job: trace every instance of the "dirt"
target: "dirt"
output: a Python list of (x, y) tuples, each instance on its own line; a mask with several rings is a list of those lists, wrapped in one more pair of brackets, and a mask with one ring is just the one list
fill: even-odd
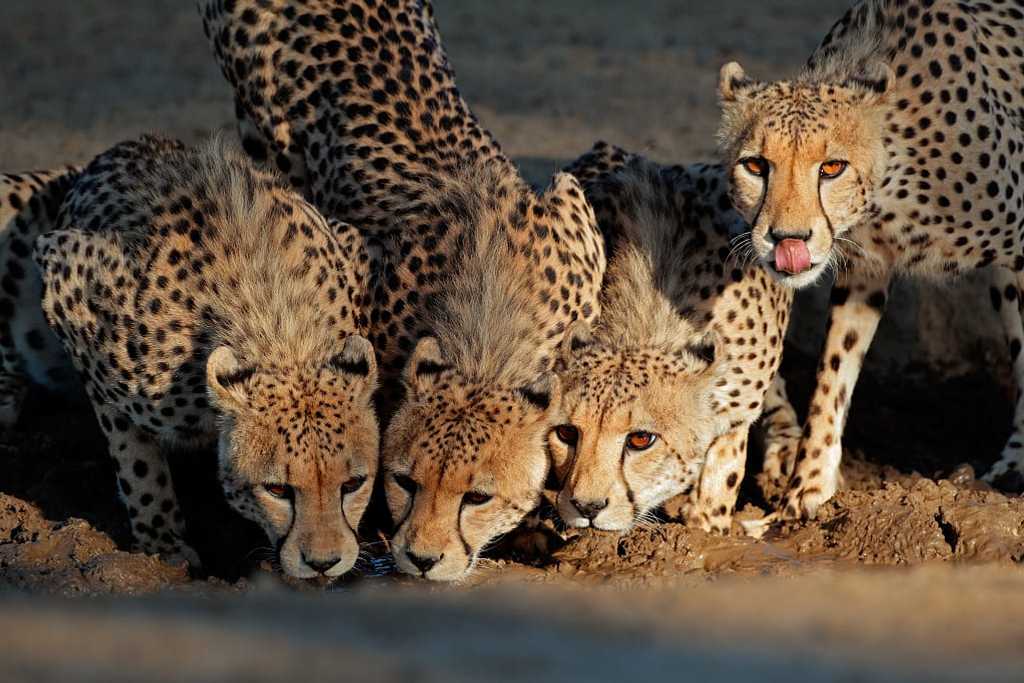
[[(666, 519), (623, 536), (563, 530), (549, 517), (538, 532), (507, 538), (467, 584), (452, 591), (393, 577), (386, 559), (363, 563), (356, 575), (333, 587), (282, 585), (261, 532), (229, 511), (219, 495), (211, 453), (177, 453), (170, 462), (192, 538), (205, 563), (199, 573), (133, 552), (101, 433), (82, 398), (34, 391), (17, 430), (0, 438), (0, 589), (0, 657), (9, 680), (179, 680), (167, 673), (177, 665), (190, 680), (269, 680), (284, 672), (318, 675), (357, 670), (376, 680), (540, 680), (645, 678), (665, 670), (690, 672), (699, 680), (745, 680), (753, 668), (766, 680), (1010, 680), (1023, 660), (1024, 510), (1019, 481), (1002, 481), (1000, 493), (974, 480), (994, 461), (1009, 431), (1012, 392), (1001, 336), (978, 297), (984, 286), (970, 282), (962, 289), (898, 288), (856, 393), (846, 435), (845, 488), (813, 520), (772, 530), (764, 539), (712, 537)], [(846, 5), (845, 0), (718, 1), (714, 3), (519, 0), (516, 4), (437, 0), (442, 29), (466, 98), (531, 179), (537, 183), (600, 137), (671, 163), (713, 159), (717, 67), (738, 58), (750, 73), (769, 78), (792, 72)], [(18, 170), (84, 161), (123, 138), (154, 129), (191, 141), (233, 123), (230, 95), (206, 47), (191, 1), (170, 0), (124, 3), (107, 0), (6, 0), (0, 36), (5, 52), (0, 64), (0, 168)], [(807, 406), (827, 299), (825, 289), (801, 295), (783, 366), (795, 406)], [(743, 517), (754, 518), (767, 506), (752, 475), (742, 487)], [(367, 552), (385, 558), (386, 544), (367, 532)], [(134, 669), (121, 668), (123, 648), (132, 649)], [(91, 596), (71, 605), (47, 596)], [(158, 596), (126, 604), (119, 594)], [(747, 472), (760, 466), (754, 451)]]

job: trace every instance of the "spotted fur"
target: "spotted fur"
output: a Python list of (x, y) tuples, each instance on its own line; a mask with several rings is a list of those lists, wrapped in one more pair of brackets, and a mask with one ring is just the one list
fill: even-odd
[(0, 175), (0, 261), (3, 265), (0, 283), (0, 429), (9, 430), (17, 422), (26, 390), (30, 384), (38, 384), (58, 391), (67, 392), (77, 387), (77, 378), (63, 349), (47, 324), (39, 303), (42, 296), (42, 283), (32, 257), (32, 246), (36, 238), (54, 228), (60, 206), (78, 173), (78, 168), (67, 167), (52, 171)]
[[(602, 293), (602, 314), (591, 332), (583, 322), (575, 325), (564, 344), (561, 369), (568, 423), (550, 433), (549, 445), (562, 486), (557, 500), (559, 513), (571, 525), (624, 531), (672, 496), (690, 496), (690, 520), (707, 530), (728, 532), (745, 466), (748, 428), (762, 413), (765, 395), (777, 372), (792, 299), (792, 293), (730, 248), (730, 241), (743, 225), (728, 203), (724, 173), (719, 166), (664, 167), (600, 142), (568, 169), (581, 179), (611, 245), (609, 267)], [(639, 434), (640, 446), (631, 445)]]
[(278, 548), (282, 568), (295, 577), (336, 576), (351, 568), (358, 554), (355, 531), (369, 498), (377, 463), (378, 427), (371, 400), (376, 384), (376, 362), (369, 343), (359, 335), (358, 312), (365, 294), (367, 259), (354, 228), (339, 224), (332, 226), (274, 175), (256, 170), (237, 151), (217, 141), (195, 151), (171, 140), (145, 137), (118, 145), (94, 160), (77, 180), (61, 208), (57, 230), (38, 238), (35, 251), (45, 286), (43, 308), (82, 377), (117, 467), (119, 490), (140, 549), (198, 561), (184, 539), (185, 529), (161, 446), (219, 442), (220, 477), (228, 501), (244, 515), (261, 524)]
[[(794, 287), (812, 283), (831, 265), (837, 270), (828, 334), (813, 399), (782, 510), (787, 517), (812, 515), (838, 489), (842, 432), (861, 365), (886, 304), (891, 279), (898, 274), (947, 279), (980, 268), (992, 269), (996, 295), (992, 298), (1006, 329), (1018, 386), (1024, 386), (1024, 363), (1021, 359), (1020, 279), (1024, 269), (1024, 192), (1020, 176), (1024, 161), (1024, 11), (1018, 2), (1003, 0), (968, 3), (945, 0), (866, 0), (857, 4), (834, 26), (797, 79), (763, 84), (748, 78), (736, 63), (723, 67), (720, 89), (724, 110), (721, 138), (735, 205), (752, 224), (751, 245), (768, 269), (775, 273), (772, 249), (783, 238), (801, 239), (807, 244), (813, 268), (796, 276), (776, 275)], [(1019, 467), (1024, 460), (1024, 402), (1018, 399), (1013, 435), (990, 477)], [(767, 177), (753, 177), (743, 160), (762, 158), (768, 167)], [(835, 178), (824, 177), (823, 164), (831, 159), (846, 162), (845, 171)]]
[(391, 208), (416, 197), (423, 181), (449, 174), (475, 161), (501, 157), (499, 146), (479, 124), (460, 95), (439, 36), (431, 3), (425, 0), (215, 0), (201, 3), (203, 24), (224, 74), (234, 88), (240, 133), (245, 149), (255, 158), (276, 166), (326, 215), (345, 218), (369, 233), (415, 228), (400, 223)]

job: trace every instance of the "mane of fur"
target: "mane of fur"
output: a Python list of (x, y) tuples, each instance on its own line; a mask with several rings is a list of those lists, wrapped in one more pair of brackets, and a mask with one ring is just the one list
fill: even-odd
[(695, 333), (695, 326), (679, 313), (676, 302), (683, 294), (683, 284), (679, 279), (679, 251), (681, 247), (678, 226), (683, 222), (675, 199), (676, 189), (673, 183), (661, 174), (657, 165), (643, 159), (633, 159), (614, 178), (623, 220), (616, 235), (616, 243), (609, 264), (602, 293), (602, 312), (594, 331), (599, 339), (611, 345), (636, 348), (643, 347), (671, 350)]
[(436, 179), (436, 185), (424, 189), (422, 210), (433, 213), (462, 234), (452, 251), (451, 274), (422, 316), (434, 333), (447, 360), (466, 377), (481, 382), (510, 386), (535, 380), (539, 370), (538, 360), (545, 342), (539, 333), (541, 327), (533, 285), (539, 275), (528, 268), (529, 258), (516, 248), (511, 233), (513, 224), (526, 222), (528, 209), (539, 199), (523, 181), (513, 166), (501, 159), (464, 168), (453, 176)]
[[(197, 249), (208, 249), (217, 259), (206, 271), (207, 280), (218, 285), (218, 291), (207, 293), (204, 303), (210, 307), (215, 344), (231, 346), (241, 361), (266, 366), (299, 366), (322, 363), (338, 348), (337, 332), (323, 322), (325, 312), (313, 277), (306, 274), (309, 267), (302, 242), (295, 240), (286, 248), (280, 243), (289, 222), (301, 220), (318, 229), (327, 231), (323, 219), (282, 184), (274, 174), (255, 169), (236, 147), (222, 139), (216, 138), (194, 150), (174, 155), (154, 168), (153, 177), (142, 185), (150, 195), (148, 203), (155, 206), (167, 200), (159, 193), (162, 187), (188, 188), (186, 195), (208, 197), (217, 210), (206, 215), (207, 228)], [(290, 217), (285, 212), (286, 204), (296, 209)], [(230, 280), (238, 283), (233, 289), (225, 286)]]

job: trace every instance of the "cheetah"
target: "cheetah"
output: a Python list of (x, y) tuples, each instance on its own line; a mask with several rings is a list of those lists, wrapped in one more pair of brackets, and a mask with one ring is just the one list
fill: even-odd
[(464, 233), (454, 252), (453, 272), (420, 315), (431, 335), (420, 338), (402, 374), (407, 391), (383, 439), (382, 454), (387, 499), (397, 530), (391, 542), (397, 565), (404, 571), (433, 580), (459, 580), (473, 570), (481, 552), (492, 539), (515, 528), (540, 503), (550, 464), (545, 444), (548, 432), (563, 421), (560, 382), (553, 368), (560, 342), (572, 322), (590, 320), (599, 311), (598, 294), (603, 273), (603, 246), (595, 217), (575, 177), (557, 174), (551, 187), (537, 198), (507, 166), (487, 166), (477, 181), (457, 177), (437, 195), (439, 217)]
[[(784, 388), (771, 393), (779, 405), (765, 404), (766, 392), (776, 379), (793, 293), (731, 250), (730, 240), (745, 227), (728, 203), (724, 170), (717, 166), (664, 167), (602, 142), (567, 168), (581, 180), (609, 242), (609, 264), (601, 296), (601, 314), (592, 330), (585, 322), (575, 323), (561, 346), (560, 372), (568, 421), (549, 432), (549, 447), (560, 488), (556, 508), (567, 525), (624, 532), (668, 499), (680, 495), (690, 497), (687, 521), (713, 532), (728, 533), (746, 463), (748, 431), (765, 409), (772, 414), (784, 404)], [(765, 461), (770, 470), (779, 453)]]
[(602, 237), (579, 183), (570, 174), (558, 174), (541, 194), (530, 188), (460, 95), (427, 0), (286, 0), (248, 1), (212, 0), (201, 7), (204, 25), (224, 74), (234, 89), (240, 134), (250, 155), (280, 169), (326, 215), (361, 226), (375, 256), (367, 322), (382, 376), (381, 416), (387, 422), (381, 448), (384, 488), (394, 525), (392, 551), (400, 570), (432, 580), (459, 580), (471, 572), (489, 541), (512, 528), (538, 503), (549, 466), (545, 445), (546, 432), (559, 421), (559, 381), (552, 371), (559, 343), (572, 321), (594, 319), (605, 264)]
[(193, 150), (176, 141), (147, 136), (117, 145), (92, 161), (73, 185), (58, 215), (57, 229), (36, 239), (36, 257), (44, 283), (43, 309), (82, 377), (116, 466), (118, 486), (139, 550), (199, 564), (187, 540), (162, 446), (218, 445), (219, 476), (228, 503), (244, 516), (260, 524), (277, 547), (281, 568), (294, 578), (336, 577), (350, 570), (360, 553), (355, 531), (368, 503), (378, 463), (378, 426), (371, 398), (376, 386), (376, 359), (357, 322), (366, 284), (368, 258), (353, 227), (327, 222), (276, 175), (254, 169), (242, 154), (218, 139)]
[[(720, 141), (734, 205), (751, 225), (748, 243), (769, 273), (792, 289), (811, 285), (832, 269), (835, 273), (827, 338), (807, 419), (793, 463), (787, 463), (788, 488), (779, 511), (784, 518), (810, 517), (840, 486), (841, 438), (857, 376), (888, 299), (890, 284), (896, 275), (949, 279), (980, 268), (989, 268), (993, 279), (993, 303), (1004, 324), (1018, 387), (1024, 387), (1020, 286), (1024, 271), (1024, 190), (1019, 179), (1024, 159), (1024, 45), (1024, 10), (1009, 2), (954, 2), (950, 0), (867, 0), (854, 6), (831, 30), (794, 80), (766, 83), (749, 78), (736, 62), (721, 69), (719, 92), (723, 110)], [(1018, 397), (1013, 432), (989, 479), (1019, 468), (1024, 458), (1024, 400)]]
[(28, 387), (32, 385), (44, 386), (65, 395), (79, 392), (79, 384), (73, 368), (60, 342), (49, 328), (39, 303), (42, 297), (42, 282), (32, 256), (33, 243), (38, 236), (53, 229), (60, 206), (80, 170), (71, 166), (55, 170), (13, 174), (0, 174), (0, 258), (5, 265), (0, 280), (0, 393), (0, 430), (11, 430), (17, 423)]

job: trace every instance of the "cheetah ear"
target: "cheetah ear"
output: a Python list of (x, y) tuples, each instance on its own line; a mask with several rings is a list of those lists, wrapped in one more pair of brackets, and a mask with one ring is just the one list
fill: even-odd
[(693, 336), (685, 341), (677, 352), (681, 357), (684, 353), (691, 362), (695, 372), (703, 373), (716, 366), (716, 360), (721, 359), (721, 338), (716, 329), (709, 329)]
[(354, 334), (345, 339), (341, 352), (330, 358), (328, 365), (329, 369), (351, 378), (364, 380), (368, 393), (372, 393), (376, 386), (378, 371), (374, 350), (371, 343), (363, 336)]
[(756, 82), (749, 78), (739, 63), (734, 61), (726, 64), (720, 69), (718, 92), (720, 100), (724, 103), (734, 102), (740, 99)]
[(372, 234), (364, 233), (349, 223), (335, 218), (325, 218), (328, 228), (329, 234), (339, 242), (340, 246), (346, 246), (348, 240), (355, 240), (355, 258), (364, 259), (371, 264), (371, 269), (375, 270), (384, 259), (386, 251), (383, 243)]
[(558, 370), (565, 370), (576, 355), (594, 343), (591, 327), (585, 320), (578, 320), (570, 324), (564, 335), (559, 348)]
[(572, 206), (581, 206), (585, 209), (584, 214), (593, 213), (586, 200), (583, 188), (576, 176), (567, 172), (559, 172), (554, 175), (548, 188), (544, 193), (542, 199), (547, 208), (553, 213), (566, 216)]
[(248, 404), (248, 381), (256, 372), (256, 367), (245, 367), (240, 364), (233, 351), (228, 346), (219, 346), (209, 357), (207, 363), (207, 386), (212, 402), (222, 411), (228, 413), (236, 413), (246, 408)]
[(561, 383), (557, 375), (550, 371), (541, 374), (538, 378), (529, 384), (519, 388), (518, 393), (529, 405), (538, 410), (545, 416), (561, 407)]
[(889, 64), (881, 62), (877, 62), (863, 66), (860, 72), (843, 82), (843, 87), (857, 89), (865, 91), (865, 100), (869, 102), (882, 100), (892, 88), (896, 79), (895, 73)]
[(433, 388), (442, 372), (450, 368), (449, 364), (444, 361), (437, 339), (433, 337), (425, 337), (420, 339), (405, 367), (404, 376), (405, 383), (414, 395), (421, 396)]

